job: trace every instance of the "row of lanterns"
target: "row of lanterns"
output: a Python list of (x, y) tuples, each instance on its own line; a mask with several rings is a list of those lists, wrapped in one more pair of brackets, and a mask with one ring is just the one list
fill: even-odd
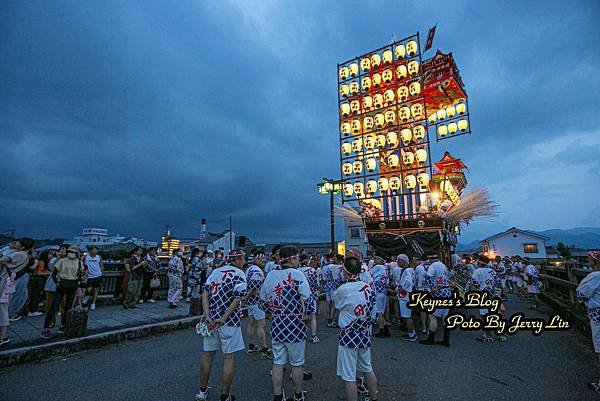
[[(402, 151), (402, 162), (407, 166), (411, 166), (415, 161), (418, 163), (425, 163), (427, 160), (427, 151), (424, 149), (418, 149), (414, 152), (410, 151)], [(346, 161), (342, 166), (342, 171), (344, 175), (348, 176), (353, 173), (357, 175), (362, 174), (363, 168), (363, 161), (357, 160), (352, 163)], [(400, 166), (400, 156), (393, 153), (387, 156), (386, 161), (387, 165), (392, 168)], [(364, 163), (365, 167), (368, 172), (374, 172), (377, 168), (377, 157), (368, 157)]]
[[(362, 182), (358, 181), (353, 184), (345, 183), (343, 187), (344, 194), (347, 198), (354, 194), (359, 197), (365, 194), (374, 195), (378, 190), (381, 192), (386, 192), (390, 190), (394, 192), (401, 190), (402, 180), (397, 176), (393, 176), (388, 179), (387, 177), (380, 177), (377, 181), (373, 179), (367, 181), (366, 187)], [(411, 191), (417, 188), (417, 184), (421, 188), (427, 188), (431, 179), (428, 174), (424, 172), (417, 175), (409, 174), (404, 176), (404, 185), (406, 189)]]
[(432, 123), (436, 123), (436, 121), (442, 121), (448, 118), (452, 118), (456, 115), (462, 115), (466, 113), (467, 109), (465, 103), (457, 103), (459, 104), (449, 106), (445, 108), (441, 108), (437, 110), (438, 111), (428, 116), (428, 121)]
[[(410, 95), (413, 99), (419, 96), (421, 92), (421, 86), (419, 82), (414, 82), (407, 86), (401, 86), (395, 91), (391, 89), (386, 90), (383, 94), (379, 93), (373, 96), (367, 95), (362, 98), (362, 110), (365, 112), (369, 111), (393, 104), (395, 100), (402, 102), (408, 101)], [(343, 117), (347, 116), (352, 113), (357, 114), (361, 113), (361, 102), (357, 99), (355, 99), (350, 102), (344, 102), (340, 107), (340, 112)]]
[[(393, 79), (393, 74), (392, 69), (386, 69), (381, 74), (376, 73), (371, 76), (366, 76), (361, 79), (362, 91), (368, 91), (372, 88), (379, 88), (384, 83), (390, 83)], [(419, 73), (419, 65), (418, 61), (414, 60), (405, 65), (403, 64), (398, 66), (395, 71), (397, 80), (403, 80), (410, 77), (416, 77)], [(350, 95), (356, 95), (359, 91), (359, 86), (358, 82), (354, 81), (349, 84), (342, 84), (339, 88), (340, 95), (344, 98)]]
[(418, 121), (423, 119), (423, 105), (419, 103), (416, 103), (409, 106), (400, 107), (397, 114), (394, 108), (389, 109), (382, 113), (377, 113), (374, 117), (369, 116), (365, 117), (362, 123), (360, 119), (354, 119), (350, 121), (344, 121), (341, 125), (341, 131), (343, 135), (357, 134), (361, 134), (361, 128), (364, 128), (364, 131), (369, 131), (374, 128), (379, 129), (396, 124), (396, 114), (398, 118), (399, 123), (407, 123), (412, 119), (414, 121)]
[(456, 133), (458, 131), (462, 132), (466, 132), (468, 128), (468, 121), (465, 119), (461, 119), (457, 122), (453, 122), (446, 125), (439, 125), (437, 128), (437, 133), (439, 137), (444, 137), (449, 134), (451, 135)]
[(373, 135), (367, 135), (363, 138), (359, 137), (350, 142), (345, 142), (341, 144), (341, 149), (344, 156), (349, 156), (352, 152), (357, 153), (361, 152), (364, 144), (364, 148), (368, 151), (374, 150), (376, 147), (382, 149), (386, 147), (386, 143), (390, 148), (396, 148), (399, 144), (399, 138), (406, 146), (412, 141), (417, 142), (423, 139), (425, 135), (425, 126), (419, 125), (411, 129), (405, 128), (400, 131), (400, 138), (396, 132), (392, 131), (385, 134)]
[[(407, 56), (412, 57), (416, 55), (418, 51), (417, 41), (411, 40), (406, 45), (398, 44), (394, 47), (394, 53), (389, 49), (384, 51), (381, 56), (377, 53), (372, 54), (370, 57), (363, 57), (360, 62), (360, 67), (363, 72), (368, 72), (373, 68), (377, 68), (381, 65), (389, 65), (393, 63), (393, 56), (395, 52), (397, 60), (403, 59)], [(356, 77), (359, 73), (359, 65), (356, 63), (352, 63), (348, 66), (341, 67), (339, 71), (339, 76), (342, 81), (350, 77)]]

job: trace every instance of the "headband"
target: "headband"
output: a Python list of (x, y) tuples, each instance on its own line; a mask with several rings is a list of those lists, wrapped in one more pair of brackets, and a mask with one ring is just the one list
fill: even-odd
[(590, 257), (595, 260), (599, 262), (600, 262), (600, 251), (592, 251), (588, 253), (587, 256)]

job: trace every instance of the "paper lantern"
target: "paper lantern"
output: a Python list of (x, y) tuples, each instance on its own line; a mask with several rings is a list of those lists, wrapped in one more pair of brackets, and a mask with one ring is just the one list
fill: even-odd
[(405, 57), (406, 53), (406, 50), (403, 44), (398, 44), (395, 49), (395, 54), (397, 59), (401, 59)]
[(374, 123), (373, 117), (369, 116), (368, 116), (364, 118), (363, 122), (363, 126), (365, 131), (369, 131), (373, 129)]
[(377, 141), (377, 146), (381, 149), (385, 148), (386, 144), (386, 136), (382, 134), (378, 134), (380, 135), (377, 135), (376, 143)]
[(375, 144), (375, 139), (373, 136), (369, 135), (364, 137), (364, 145), (365, 149), (370, 150), (371, 150), (374, 148)]
[(349, 69), (346, 67), (341, 67), (339, 71), (339, 76), (340, 80), (346, 80), (348, 77), (349, 73)]
[(373, 68), (378, 68), (381, 62), (381, 57), (378, 55), (380, 54), (373, 54), (371, 57), (371, 67)]
[(377, 191), (377, 181), (373, 180), (368, 180), (367, 183), (367, 192), (370, 194), (375, 194)]
[(344, 142), (342, 145), (342, 152), (344, 155), (345, 156), (349, 156), (352, 150), (352, 145), (348, 142)]
[(399, 101), (404, 102), (408, 99), (409, 90), (406, 86), (402, 86), (397, 89), (397, 96)]
[(384, 118), (385, 116), (385, 122), (388, 126), (391, 125), (395, 124), (396, 117), (396, 113), (394, 110), (390, 109), (388, 109), (385, 113)]
[(347, 176), (351, 174), (352, 174), (353, 168), (352, 164), (350, 163), (344, 163), (342, 167), (343, 173), (343, 174)]
[(455, 108), (457, 113), (460, 114), (464, 114), (466, 111), (466, 104), (462, 103), (460, 103), (455, 106)]
[(417, 75), (419, 71), (419, 65), (418, 61), (414, 60), (413, 60), (409, 62), (407, 67), (409, 75), (412, 76)]
[(409, 88), (409, 92), (412, 97), (416, 97), (420, 94), (421, 90), (421, 86), (419, 82), (414, 82), (410, 84)]
[(378, 186), (381, 192), (387, 191), (389, 189), (389, 185), (388, 180), (386, 177), (380, 177), (378, 181)]
[(446, 125), (440, 125), (437, 130), (438, 134), (438, 136), (443, 137), (447, 135), (448, 131), (448, 129)]
[(408, 151), (403, 153), (403, 163), (408, 166), (412, 165), (414, 162), (414, 155), (412, 152)]
[(440, 108), (437, 112), (437, 118), (440, 120), (444, 120), (446, 117), (446, 110), (444, 108)]
[(359, 196), (363, 194), (363, 187), (364, 189), (363, 183), (359, 182), (355, 182), (354, 185), (353, 190), (354, 188), (354, 193)]
[(389, 179), (389, 188), (393, 191), (398, 191), (400, 188), (401, 182), (399, 177), (394, 176)]
[(385, 50), (382, 55), (382, 60), (383, 64), (388, 65), (386, 64), (391, 64), (393, 60), (393, 54), (391, 50)]
[(427, 153), (426, 149), (420, 148), (422, 149), (418, 149), (415, 153), (415, 157), (417, 161), (417, 162), (422, 163), (426, 162), (427, 158)]
[(352, 100), (350, 104), (350, 111), (355, 114), (361, 113), (360, 112), (360, 102), (357, 100)]
[(362, 149), (362, 139), (359, 137), (352, 141), (352, 150), (356, 153), (360, 152)]
[(399, 164), (399, 156), (395, 154), (389, 154), (387, 158), (387, 164), (391, 167), (397, 167)]
[(382, 107), (383, 105), (383, 95), (381, 94), (376, 94), (373, 98), (374, 107), (377, 108), (377, 109)]
[(383, 128), (385, 120), (384, 115), (381, 113), (377, 113), (374, 118), (375, 127), (379, 129), (382, 128)]
[(383, 96), (384, 96), (385, 106), (389, 105), (393, 103), (395, 99), (394, 91), (390, 89), (386, 90)]
[(450, 106), (446, 108), (446, 115), (448, 118), (452, 118), (455, 115), (456, 111), (454, 106)]
[(360, 133), (361, 129), (361, 124), (360, 120), (356, 119), (351, 121), (351, 126), (352, 132), (353, 134), (357, 134)]
[(372, 76), (372, 83), (373, 87), (380, 87), (382, 82), (382, 78), (380, 74), (378, 73), (377, 73)]
[(345, 84), (340, 86), (340, 95), (345, 98), (346, 97), (349, 95), (349, 86)]
[(349, 67), (349, 74), (351, 77), (355, 77), (358, 75), (359, 69), (358, 64), (354, 63), (351, 63)]
[(414, 175), (410, 174), (404, 177), (404, 182), (405, 186), (408, 190), (412, 190), (415, 189), (417, 182), (416, 178)]
[(352, 184), (344, 184), (344, 194), (347, 198), (348, 197), (352, 196), (353, 192), (353, 188)]
[(396, 75), (397, 79), (403, 79), (407, 77), (408, 75), (408, 73), (406, 65), (399, 65), (396, 69)]
[(340, 108), (340, 112), (342, 115), (343, 116), (348, 116), (350, 112), (350, 105), (347, 103), (343, 103)]
[(411, 114), (414, 120), (422, 120), (423, 108), (422, 104), (418, 103), (411, 105)]
[(398, 145), (398, 138), (396, 132), (391, 131), (393, 132), (388, 132), (386, 135), (386, 139), (389, 146), (393, 148), (397, 147)]
[(377, 164), (376, 159), (374, 158), (368, 158), (365, 163), (367, 171), (372, 172), (373, 172), (376, 170)]
[(370, 90), (372, 83), (371, 78), (367, 76), (368, 77), (363, 77), (361, 81), (361, 85), (363, 89), (363, 91), (366, 91)]
[(407, 43), (406, 48), (407, 53), (409, 56), (413, 56), (417, 53), (418, 49), (417, 42), (413, 40), (412, 40)]
[(370, 69), (371, 65), (370, 58), (366, 57), (362, 59), (361, 60), (360, 65), (361, 63), (361, 68), (363, 71), (368, 72)]
[(435, 124), (437, 117), (436, 113), (432, 113), (434, 114), (429, 115), (428, 120), (431, 124)]
[(388, 69), (387, 69), (382, 72), (382, 79), (384, 83), (389, 83), (393, 79), (393, 75), (392, 70)]
[(467, 120), (463, 119), (460, 119), (458, 123), (458, 129), (462, 132), (466, 131), (468, 127), (468, 124)]
[(412, 133), (410, 129), (406, 128), (405, 128), (401, 130), (401, 137), (404, 144), (408, 144), (411, 140), (412, 138)]
[(363, 109), (366, 111), (368, 111), (372, 109), (373, 107), (373, 98), (370, 96), (366, 96), (364, 97), (363, 98)]
[(349, 88), (349, 93), (353, 95), (358, 93), (359, 91), (359, 87), (357, 82), (351, 82)]
[(351, 125), (349, 122), (345, 122), (341, 124), (341, 130), (344, 135), (349, 135), (351, 132)]
[(420, 187), (426, 187), (429, 185), (430, 179), (429, 175), (427, 173), (423, 172), (419, 174), (418, 173), (417, 179)]
[(453, 134), (457, 132), (458, 126), (457, 128), (457, 123), (453, 122), (449, 124), (448, 125), (448, 132), (451, 134)]
[(399, 111), (399, 120), (403, 123), (409, 122), (408, 121), (410, 117), (411, 111), (411, 110), (409, 107), (405, 106), (406, 107), (401, 107)]
[(413, 137), (415, 140), (415, 141), (423, 139), (425, 135), (425, 127), (418, 125), (413, 128)]
[(357, 175), (362, 173), (362, 170), (363, 166), (361, 161), (354, 161), (352, 165), (353, 169), (353, 172)]

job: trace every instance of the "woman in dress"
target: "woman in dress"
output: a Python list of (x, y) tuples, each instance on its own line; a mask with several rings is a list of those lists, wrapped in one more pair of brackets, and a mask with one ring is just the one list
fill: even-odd
[(184, 267), (182, 259), (183, 254), (181, 250), (178, 248), (173, 251), (173, 256), (169, 262), (167, 275), (169, 283), (168, 296), (169, 308), (174, 308), (178, 307), (178, 303), (182, 292)]

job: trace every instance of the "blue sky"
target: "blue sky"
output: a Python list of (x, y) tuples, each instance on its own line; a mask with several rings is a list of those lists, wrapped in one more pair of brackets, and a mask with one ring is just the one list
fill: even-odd
[[(214, 221), (232, 215), (235, 230), (249, 235), (254, 241), (328, 240), (328, 200), (316, 192), (316, 183), (324, 176), (339, 176), (336, 64), (419, 30), (424, 36), (430, 26), (439, 25), (433, 48), (453, 52), (470, 96), (472, 135), (433, 144), (433, 158), (439, 158), (446, 149), (467, 163), (469, 186), (485, 186), (502, 209), (495, 221), (474, 223), (463, 232), (463, 243), (515, 225), (530, 230), (600, 225), (600, 116), (600, 51), (599, 1), (541, 2), (453, 2), (181, 1), (122, 1), (38, 2), (6, 1), (0, 5), (0, 231), (15, 227), (18, 234), (45, 237), (76, 235), (84, 226), (106, 227), (116, 233), (156, 238), (168, 223), (179, 237), (196, 236), (202, 216)], [(208, 230), (223, 229), (224, 223), (213, 223)]]

